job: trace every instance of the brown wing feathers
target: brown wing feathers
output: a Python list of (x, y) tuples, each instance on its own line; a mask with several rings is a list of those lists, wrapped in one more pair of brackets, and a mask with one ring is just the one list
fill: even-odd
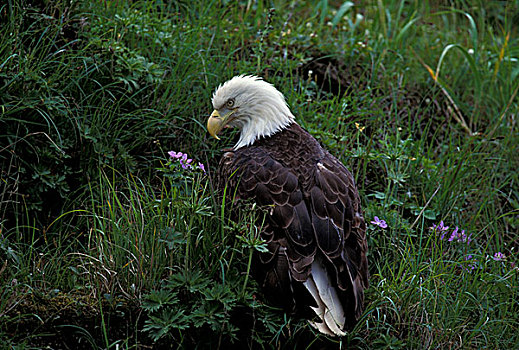
[(268, 138), (257, 141), (253, 146), (242, 148), (226, 154), (220, 163), (218, 184), (221, 189), (227, 184), (229, 193), (236, 191), (237, 199), (253, 199), (259, 206), (267, 206), (267, 214), (262, 236), (267, 242), (269, 252), (258, 257), (257, 276), (272, 296), (279, 298), (281, 293), (289, 293), (290, 308), (300, 307), (294, 304), (294, 281), (305, 282), (311, 271), (311, 266), (317, 254), (324, 262), (330, 275), (337, 285), (346, 310), (351, 311), (357, 320), (362, 310), (363, 289), (367, 287), (367, 272), (365, 226), (360, 209), (359, 198), (351, 175), (341, 163), (321, 148), (315, 140), (295, 123), (288, 128)]

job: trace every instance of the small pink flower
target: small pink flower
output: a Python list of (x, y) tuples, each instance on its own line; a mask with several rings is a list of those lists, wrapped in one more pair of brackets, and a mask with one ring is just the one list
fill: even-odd
[(438, 225), (434, 224), (433, 225), (431, 228), (435, 233), (441, 233), (440, 238), (440, 240), (443, 240), (446, 232), (449, 228), (448, 226), (445, 226), (443, 221), (439, 221), (441, 222)]
[(371, 223), (382, 228), (387, 228), (388, 226), (385, 220), (380, 219), (376, 216), (374, 216), (374, 219)]
[(447, 240), (450, 242), (458, 238), (458, 228), (456, 225), (456, 227), (453, 231), (449, 239)]
[(497, 254), (496, 252), (492, 258), (493, 260), (497, 261), (501, 261), (506, 259), (506, 255), (501, 252), (497, 252)]
[(169, 151), (168, 153), (172, 158), (177, 159), (182, 158), (183, 155), (185, 155), (181, 152)]
[[(459, 228), (456, 226), (448, 240), (450, 242), (454, 241), (469, 244), (472, 240), (471, 234), (469, 237), (465, 232), (465, 230), (461, 230), (461, 232), (459, 232)], [(440, 239), (443, 239), (443, 233)]]
[(204, 173), (206, 172), (204, 164), (199, 162), (198, 164), (198, 168), (202, 170)]
[(465, 233), (465, 229), (464, 231), (463, 229), (458, 239), (458, 243), (459, 242), (470, 244), (470, 243), (472, 240), (472, 239), (471, 235), (467, 236)]
[(179, 161), (183, 169), (187, 169), (191, 167), (191, 165), (192, 159), (188, 159), (187, 156), (187, 154), (183, 154)]

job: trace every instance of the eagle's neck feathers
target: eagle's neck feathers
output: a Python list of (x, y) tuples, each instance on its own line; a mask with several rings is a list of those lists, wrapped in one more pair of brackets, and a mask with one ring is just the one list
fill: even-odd
[(270, 96), (264, 97), (260, 100), (247, 106), (241, 113), (240, 123), (241, 129), (240, 137), (234, 148), (235, 149), (251, 145), (257, 140), (262, 138), (271, 136), (284, 129), (291, 124), (295, 122), (292, 114), (282, 97), (274, 96)]

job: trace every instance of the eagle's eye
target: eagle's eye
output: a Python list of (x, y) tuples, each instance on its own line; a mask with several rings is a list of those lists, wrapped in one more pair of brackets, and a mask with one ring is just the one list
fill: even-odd
[(226, 102), (226, 106), (229, 108), (232, 108), (234, 106), (235, 102), (235, 100), (231, 98), (232, 99), (230, 99)]

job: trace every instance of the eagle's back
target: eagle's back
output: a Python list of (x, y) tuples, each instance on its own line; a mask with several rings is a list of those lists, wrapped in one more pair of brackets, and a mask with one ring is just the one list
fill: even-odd
[(228, 152), (222, 157), (217, 174), (217, 185), (221, 191), (227, 186), (228, 205), (251, 199), (265, 209), (265, 219), (261, 236), (267, 243), (269, 252), (260, 254), (256, 257), (255, 276), (263, 287), (268, 298), (281, 306), (307, 315), (312, 312), (310, 308), (320, 307), (317, 292), (322, 292), (319, 279), (325, 276), (332, 290), (332, 299), (339, 298), (346, 320), (340, 328), (348, 328), (354, 325), (362, 312), (364, 289), (368, 287), (366, 228), (362, 213), (358, 192), (352, 175), (341, 162), (320, 146), (314, 138), (295, 123), (270, 137), (258, 140), (251, 146)]

